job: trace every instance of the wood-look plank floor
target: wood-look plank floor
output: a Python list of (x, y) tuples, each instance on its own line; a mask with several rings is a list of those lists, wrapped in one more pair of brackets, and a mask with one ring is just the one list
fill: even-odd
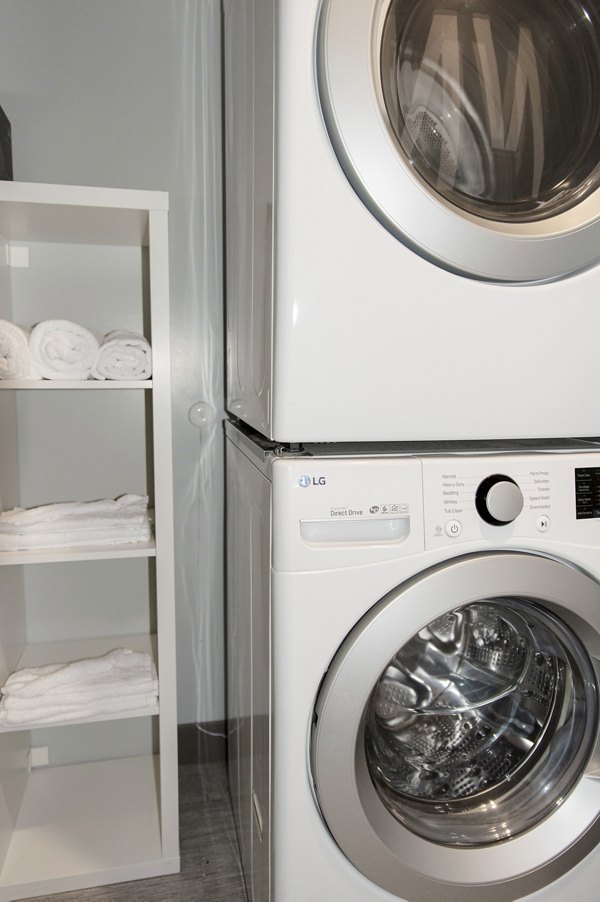
[(180, 766), (180, 820), (181, 874), (34, 898), (36, 902), (247, 902), (241, 871), (228, 787), (225, 765), (220, 763)]

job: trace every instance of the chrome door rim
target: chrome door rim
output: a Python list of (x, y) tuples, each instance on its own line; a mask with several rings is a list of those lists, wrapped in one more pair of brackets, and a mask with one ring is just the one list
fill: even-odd
[[(600, 785), (589, 776), (592, 764), (558, 809), (536, 827), (510, 841), (480, 848), (445, 848), (415, 835), (392, 817), (378, 797), (368, 771), (362, 738), (364, 708), (383, 667), (400, 645), (433, 618), (452, 608), (486, 597), (515, 596), (531, 599), (556, 614), (584, 639), (589, 653), (596, 658), (600, 653), (600, 586), (590, 577), (563, 562), (532, 554), (500, 552), (469, 556), (438, 567), (400, 587), (376, 605), (348, 637), (335, 658), (323, 682), (316, 705), (311, 742), (311, 765), (316, 797), (324, 820), (338, 845), (353, 864), (373, 882), (402, 897), (411, 885), (417, 899), (419, 888), (433, 881), (458, 888), (456, 898), (486, 898), (485, 885), (511, 881), (511, 892), (516, 892), (515, 881), (525, 884), (527, 893), (549, 881), (549, 874), (569, 869), (596, 843), (600, 808)], [(597, 736), (594, 762), (598, 753)]]
[(322, 110), (333, 148), (353, 188), (371, 213), (397, 238), (424, 258), (450, 271), (487, 281), (521, 283), (552, 281), (582, 270), (596, 263), (600, 257), (600, 190), (595, 192), (567, 211), (537, 222), (513, 223), (489, 221), (461, 211), (432, 192), (408, 167), (401, 158), (386, 122), (379, 79), (373, 74), (383, 22), (391, 0), (322, 0), (317, 40), (317, 79)]

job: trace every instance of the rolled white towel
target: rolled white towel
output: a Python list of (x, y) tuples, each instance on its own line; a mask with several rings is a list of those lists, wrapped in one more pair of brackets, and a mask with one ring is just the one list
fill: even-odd
[(151, 377), (152, 371), (152, 353), (150, 345), (143, 335), (125, 330), (115, 330), (108, 333), (100, 344), (100, 348), (96, 363), (92, 370), (93, 378), (101, 380), (145, 380)]
[(0, 380), (27, 379), (37, 379), (41, 376), (32, 365), (29, 344), (30, 331), (6, 320), (0, 319)]
[(29, 346), (32, 363), (42, 378), (53, 380), (85, 380), (90, 378), (92, 369), (96, 362), (99, 350), (99, 342), (95, 335), (85, 327), (67, 320), (47, 320), (34, 325), (29, 340)]

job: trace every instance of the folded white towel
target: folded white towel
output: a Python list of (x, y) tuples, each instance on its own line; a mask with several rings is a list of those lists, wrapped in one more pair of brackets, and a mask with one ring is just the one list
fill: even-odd
[(69, 662), (21, 669), (10, 676), (2, 689), (2, 700), (0, 704), (0, 724), (14, 725), (59, 723), (92, 717), (108, 716), (156, 706), (158, 701), (158, 680), (154, 662), (148, 653), (121, 648), (101, 656)]
[(109, 499), (89, 502), (61, 502), (28, 509), (15, 508), (0, 514), (0, 551), (12, 551), (33, 549), (87, 546), (101, 544), (118, 544), (150, 541), (152, 537), (151, 521), (147, 507), (149, 497), (130, 494), (121, 496), (114, 500)]
[(100, 344), (100, 348), (95, 365), (92, 369), (92, 375), (94, 379), (125, 380), (145, 380), (151, 377), (152, 369), (152, 354), (150, 345), (143, 335), (125, 330), (115, 330), (108, 333)]
[(54, 704), (45, 704), (41, 699), (33, 708), (8, 708), (3, 700), (0, 704), (0, 725), (36, 725), (61, 723), (79, 720), (92, 717), (97, 718), (111, 716), (155, 707), (158, 702), (157, 695), (132, 695), (121, 698), (101, 699), (93, 702), (71, 705), (58, 703)]
[(121, 698), (128, 698), (151, 695), (156, 698), (158, 691), (158, 686), (155, 673), (153, 678), (142, 680), (132, 677), (130, 682), (124, 680), (100, 683), (89, 683), (80, 688), (63, 687), (46, 693), (30, 695), (26, 695), (25, 689), (34, 689), (36, 681), (23, 687), (22, 689), (2, 695), (2, 704), (9, 710), (20, 710), (25, 711), (30, 709), (39, 708), (41, 702), (46, 705), (60, 705), (65, 708), (76, 708), (86, 705), (96, 704), (100, 698), (105, 701)]
[(115, 527), (108, 529), (81, 529), (68, 529), (51, 534), (39, 535), (0, 535), (0, 551), (9, 552), (67, 548), (82, 548), (105, 545), (120, 545), (150, 542), (152, 538), (152, 531), (149, 523), (142, 527)]
[[(2, 695), (2, 704), (9, 710), (19, 709), (24, 710), (38, 708), (41, 701), (48, 705), (53, 704), (59, 704), (66, 707), (71, 706), (75, 707), (94, 703), (101, 699), (106, 700), (126, 698), (136, 696), (157, 695), (157, 682), (156, 674), (153, 678), (139, 679), (132, 677), (130, 681), (121, 680), (112, 682), (108, 681), (86, 684), (82, 687), (65, 687), (44, 693), (38, 693), (36, 686), (37, 681), (27, 684), (21, 689), (8, 692)], [(28, 695), (26, 690), (32, 690), (34, 694)]]
[(46, 320), (35, 325), (32, 330), (29, 341), (30, 354), (33, 365), (39, 372), (41, 377), (51, 380), (84, 380), (90, 378), (92, 368), (96, 362), (100, 345), (95, 335), (84, 327), (67, 320)]
[(40, 378), (39, 374), (32, 365), (29, 344), (30, 331), (6, 320), (0, 318), (0, 380), (27, 379), (33, 379)]
[(143, 686), (146, 692), (149, 684), (156, 692), (158, 684), (155, 665), (150, 655), (145, 652), (135, 652), (131, 649), (119, 648), (100, 656), (63, 663), (43, 665), (18, 670), (8, 677), (1, 691), (3, 696), (19, 696), (23, 698), (41, 697), (48, 698), (51, 693), (58, 696), (65, 691), (85, 691), (89, 688), (95, 688), (100, 695), (104, 687), (109, 686), (111, 695), (120, 686), (127, 690), (133, 684)]
[(8, 531), (11, 526), (18, 532), (47, 530), (57, 523), (61, 526), (87, 524), (109, 527), (127, 522), (140, 523), (144, 521), (147, 514), (148, 496), (129, 493), (119, 496), (115, 499), (103, 499), (85, 502), (57, 502), (27, 509), (16, 508), (0, 513), (0, 531)]

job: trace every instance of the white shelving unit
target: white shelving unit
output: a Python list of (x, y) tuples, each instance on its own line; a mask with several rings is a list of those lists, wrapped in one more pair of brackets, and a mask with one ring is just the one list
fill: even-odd
[(60, 501), (113, 498), (126, 493), (148, 494), (154, 513), (154, 541), (147, 543), (0, 553), (0, 686), (16, 668), (97, 656), (120, 646), (153, 653), (159, 673), (160, 701), (155, 708), (64, 724), (0, 729), (0, 902), (179, 871), (177, 775), (174, 590), (168, 276), (167, 194), (157, 192), (0, 182), (0, 317), (27, 327), (46, 319), (70, 319), (101, 334), (117, 328), (142, 332), (152, 344), (153, 376), (146, 382), (0, 380), (0, 508), (29, 507)]

